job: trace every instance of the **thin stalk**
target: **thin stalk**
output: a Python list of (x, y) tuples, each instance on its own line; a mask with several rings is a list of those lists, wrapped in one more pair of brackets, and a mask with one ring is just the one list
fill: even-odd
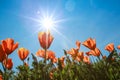
[(45, 49), (45, 59), (44, 61), (46, 66), (46, 58), (47, 54), (46, 53), (47, 53), (47, 49)]
[(100, 54), (103, 58), (103, 54), (101, 53)]
[(4, 72), (6, 72), (6, 68), (4, 67), (3, 63), (1, 63), (3, 68)]
[(23, 61), (23, 66), (24, 64), (24, 59)]
[(6, 68), (5, 68), (3, 63), (1, 63), (4, 71), (4, 80), (6, 80)]
[[(46, 59), (47, 56), (46, 52), (47, 54), (47, 49), (45, 49), (45, 59), (44, 60), (45, 66), (46, 67)], [(46, 80), (47, 75), (46, 77), (47, 73), (46, 72), (46, 68), (45, 69), (45, 70), (44, 74), (45, 72), (44, 76), (44, 80)]]

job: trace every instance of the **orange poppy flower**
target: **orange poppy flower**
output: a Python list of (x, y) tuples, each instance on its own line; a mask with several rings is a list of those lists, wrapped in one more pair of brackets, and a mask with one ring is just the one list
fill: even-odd
[(54, 59), (55, 57), (55, 53), (53, 51), (49, 50), (48, 49), (47, 54), (49, 59)]
[(90, 64), (90, 60), (88, 56), (84, 56), (83, 61), (86, 63)]
[(78, 57), (76, 57), (75, 60), (79, 62), (82, 60)]
[(96, 47), (96, 43), (95, 39), (89, 38), (87, 40), (83, 42), (83, 45), (88, 48), (92, 50), (94, 50)]
[(76, 41), (77, 50), (78, 49), (80, 49), (80, 43), (81, 45), (80, 41)]
[(63, 63), (65, 58), (63, 55), (60, 59), (59, 59), (61, 63)]
[(109, 44), (105, 47), (105, 51), (106, 49), (107, 51), (112, 52), (114, 49), (114, 45), (115, 44), (111, 43)]
[(69, 54), (74, 58), (76, 57), (79, 51), (78, 49), (73, 48), (70, 50), (66, 52)]
[(83, 61), (84, 56), (84, 52), (78, 52), (76, 57), (75, 60), (79, 62), (82, 61)]
[(2, 75), (0, 75), (0, 80), (3, 80)]
[(19, 48), (17, 52), (18, 52), (18, 55), (21, 60), (25, 60), (29, 54), (29, 50), (28, 50), (24, 48)]
[(98, 48), (94, 48), (96, 49), (90, 51), (91, 54), (92, 52), (92, 55), (96, 56), (100, 56), (101, 52)]
[(50, 33), (51, 32), (40, 32), (38, 35), (38, 37), (40, 44), (43, 49), (48, 49), (50, 46), (54, 38), (53, 37)]
[[(36, 52), (36, 56), (40, 57), (45, 58), (45, 50), (40, 50), (40, 49)], [(46, 55), (46, 58), (48, 58), (48, 55)]]
[(56, 63), (58, 60), (58, 58), (54, 57), (56, 58), (53, 58), (51, 59), (52, 63)]
[(79, 52), (77, 55), (77, 57), (81, 59), (82, 61), (84, 57), (84, 52)]
[(87, 51), (89, 52), (86, 52), (87, 57), (88, 56), (92, 55), (91, 51)]
[(2, 62), (6, 57), (5, 51), (4, 53), (1, 43), (0, 45), (0, 62)]
[(10, 38), (5, 39), (7, 40), (2, 40), (2, 45), (4, 52), (8, 55), (12, 53), (17, 47), (18, 49), (18, 42), (14, 43), (14, 40)]
[(118, 45), (117, 48), (118, 49), (120, 50), (120, 45)]
[(5, 68), (9, 69), (8, 70), (12, 69), (13, 65), (12, 59), (10, 58), (8, 59), (3, 62), (5, 66)]
[(65, 64), (64, 62), (65, 58), (63, 55), (60, 59), (59, 58), (62, 68), (64, 68)]
[[(52, 59), (50, 60), (55, 59), (55, 53), (53, 51), (49, 50), (47, 50), (46, 53), (46, 59)], [(39, 57), (45, 58), (45, 50), (38, 50), (38, 52), (36, 52), (36, 55)]]

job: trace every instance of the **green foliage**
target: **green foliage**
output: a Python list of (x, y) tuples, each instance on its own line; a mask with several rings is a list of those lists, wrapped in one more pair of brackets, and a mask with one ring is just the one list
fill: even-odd
[[(44, 60), (42, 60), (38, 61), (36, 57), (32, 54), (33, 61), (32, 62), (32, 66), (28, 66), (24, 64), (23, 65), (19, 65), (16, 69), (18, 70), (15, 72), (14, 72), (11, 70), (6, 70), (4, 73), (1, 69), (0, 71), (0, 74), (3, 75), (3, 79), (6, 80), (116, 80), (120, 79), (120, 57), (117, 52), (116, 50), (115, 50), (109, 54), (109, 56), (104, 59), (100, 58), (96, 59), (96, 61), (92, 63), (88, 64), (83, 62), (83, 61), (78, 62), (74, 60), (72, 60), (68, 54), (67, 55), (65, 50), (64, 49), (65, 57), (65, 65), (63, 68), (59, 58), (57, 63), (53, 63), (50, 61), (49, 61), (46, 63), (44, 63)], [(114, 58), (114, 60), (111, 59)]]
[[(61, 70), (59, 67), (54, 73), (54, 80), (116, 80), (120, 79), (120, 66), (119, 68), (120, 64), (120, 58), (116, 52), (115, 50), (114, 52), (110, 53), (110, 54), (106, 59), (96, 60), (98, 61), (90, 64), (87, 64), (83, 62), (79, 62), (69, 61), (71, 59), (67, 58), (69, 59), (66, 59), (66, 66)], [(112, 60), (113, 57), (116, 57), (115, 60)], [(66, 57), (68, 57), (67, 55)]]

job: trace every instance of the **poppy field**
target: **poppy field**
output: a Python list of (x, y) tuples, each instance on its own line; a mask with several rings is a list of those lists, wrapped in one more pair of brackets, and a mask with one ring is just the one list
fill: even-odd
[[(30, 52), (28, 49), (23, 47), (19, 48), (19, 42), (15, 41), (11, 38), (6, 38), (8, 39), (1, 40), (0, 47), (0, 62), (2, 66), (2, 69), (0, 69), (0, 80), (119, 80), (120, 78), (120, 47), (119, 43), (118, 46), (114, 46), (114, 43), (110, 43), (105, 46), (104, 49), (104, 50), (108, 51), (108, 55), (103, 55), (106, 53), (102, 53), (102, 49), (101, 51), (97, 46), (96, 40), (92, 38), (89, 38), (83, 42), (79, 41), (76, 41), (75, 43), (76, 47), (68, 50), (63, 50), (64, 54), (64, 55), (58, 58), (57, 56), (56, 58), (56, 54), (54, 51), (50, 50), (49, 49), (53, 41), (55, 40), (50, 31), (45, 31), (47, 32), (39, 32), (38, 37), (38, 42), (39, 40), (38, 46), (40, 43), (40, 47), (43, 49), (40, 49), (34, 53)], [(17, 54), (15, 55), (18, 55), (20, 60), (24, 63), (19, 65), (16, 67), (17, 71), (13, 70), (13, 66), (15, 65), (9, 55), (11, 55), (15, 50)], [(80, 47), (83, 46), (89, 49), (89, 51), (87, 52), (81, 50)], [(32, 56), (32, 62), (29, 62), (32, 64), (26, 63), (30, 61), (29, 60), (28, 56)], [(37, 59), (40, 58), (40, 60)]]

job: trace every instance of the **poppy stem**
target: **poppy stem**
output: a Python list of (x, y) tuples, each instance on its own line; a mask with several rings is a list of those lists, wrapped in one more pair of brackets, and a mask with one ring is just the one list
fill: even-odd
[(103, 58), (103, 54), (101, 53), (100, 54)]
[(6, 70), (3, 64), (4, 63), (1, 63), (3, 68), (4, 72), (6, 72)]
[(24, 59), (23, 61), (23, 66), (24, 64)]
[[(46, 52), (47, 54), (47, 49), (43, 49), (45, 50), (45, 59), (44, 60), (45, 66), (46, 68), (46, 59), (47, 55)], [(45, 68), (44, 78), (44, 80), (46, 80), (46, 70)]]
[(1, 63), (5, 74), (4, 79), (5, 80), (6, 80), (6, 68), (4, 66), (3, 62)]
[(46, 55), (47, 49), (45, 49), (45, 66), (46, 64)]

